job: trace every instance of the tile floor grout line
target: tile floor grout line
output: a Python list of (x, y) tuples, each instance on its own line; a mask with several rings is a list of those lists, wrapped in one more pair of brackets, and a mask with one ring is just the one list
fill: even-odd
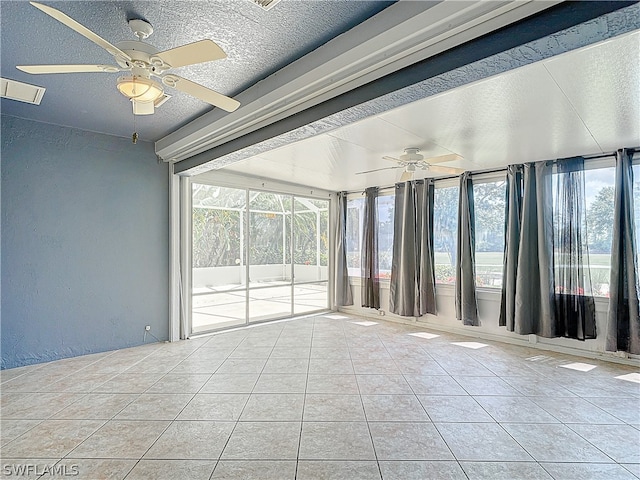
[[(416, 398), (426, 415), (426, 421), (397, 421), (388, 422), (381, 418), (381, 422), (397, 424), (405, 424), (428, 423), (434, 425), (435, 430), (453, 455), (451, 448), (440, 432), (439, 427), (448, 431), (448, 428), (455, 428), (453, 427), (445, 427), (445, 425), (463, 425), (467, 423), (477, 423), (481, 425), (499, 424), (501, 432), (506, 433), (505, 439), (510, 438), (514, 443), (512, 448), (521, 448), (532, 459), (528, 462), (516, 461), (504, 461), (499, 463), (512, 465), (506, 468), (510, 469), (517, 468), (519, 463), (530, 463), (538, 468), (541, 474), (547, 474), (553, 477), (551, 472), (555, 471), (557, 475), (558, 471), (554, 466), (553, 471), (550, 467), (550, 463), (559, 463), (574, 464), (586, 470), (591, 465), (601, 464), (609, 468), (616, 468), (618, 472), (622, 473), (627, 472), (633, 476), (637, 475), (629, 468), (624, 466), (625, 464), (617, 462), (614, 457), (623, 459), (626, 458), (636, 458), (634, 457), (629, 457), (629, 454), (633, 455), (633, 451), (629, 449), (628, 454), (626, 449), (619, 452), (611, 447), (601, 442), (606, 438), (596, 432), (600, 426), (609, 425), (616, 427), (624, 426), (626, 432), (631, 432), (630, 434), (634, 439), (640, 429), (640, 423), (629, 423), (625, 420), (634, 419), (634, 417), (626, 412), (623, 408), (612, 408), (608, 407), (609, 403), (600, 401), (597, 399), (614, 398), (624, 398), (624, 405), (629, 405), (640, 398), (640, 393), (633, 388), (635, 386), (623, 385), (625, 382), (616, 382), (610, 379), (616, 373), (630, 370), (626, 368), (622, 368), (616, 372), (615, 368), (611, 368), (603, 371), (602, 374), (598, 374), (590, 373), (588, 377), (580, 372), (576, 372), (564, 369), (558, 369), (552, 366), (536, 365), (533, 368), (526, 364), (527, 370), (521, 372), (525, 375), (513, 375), (519, 372), (508, 369), (506, 364), (502, 368), (498, 362), (509, 362), (509, 359), (516, 359), (522, 363), (525, 363), (522, 359), (526, 355), (531, 355), (526, 350), (522, 349), (515, 350), (513, 349), (505, 349), (503, 354), (493, 363), (488, 359), (490, 358), (479, 351), (473, 351), (473, 355), (465, 354), (464, 358), (469, 357), (475, 364), (469, 364), (466, 368), (463, 364), (458, 366), (445, 362), (449, 368), (453, 367), (455, 376), (450, 374), (442, 365), (442, 361), (447, 359), (446, 349), (441, 345), (429, 345), (429, 348), (423, 345), (417, 344), (422, 352), (435, 363), (433, 365), (443, 369), (446, 375), (422, 375), (422, 370), (418, 369), (416, 376), (425, 377), (425, 386), (428, 385), (428, 379), (444, 378), (448, 378), (461, 389), (462, 395), (455, 394), (451, 395), (426, 395), (433, 398), (437, 405), (436, 399), (443, 396), (464, 397), (471, 397), (480, 408), (478, 412), (482, 411), (486, 413), (491, 421), (487, 422), (475, 422), (455, 421), (455, 419), (450, 421), (434, 423), (432, 417), (424, 404), (420, 401), (416, 392), (419, 384), (412, 385), (408, 380), (409, 374), (403, 372), (404, 368), (400, 368), (399, 366), (403, 360), (398, 354), (402, 354), (402, 349), (410, 350), (414, 348), (408, 344), (401, 341), (396, 341), (399, 335), (406, 333), (404, 329), (392, 326), (387, 322), (381, 321), (382, 325), (376, 326), (373, 335), (369, 335), (373, 332), (368, 331), (360, 338), (360, 333), (366, 331), (363, 329), (359, 330), (350, 325), (346, 330), (347, 320), (342, 319), (334, 324), (339, 328), (333, 329), (329, 323), (325, 329), (323, 323), (318, 320), (321, 317), (317, 316), (309, 317), (313, 319), (312, 336), (311, 338), (312, 342), (314, 333), (319, 334), (318, 338), (322, 339), (319, 344), (322, 349), (325, 345), (329, 345), (332, 339), (343, 339), (351, 368), (351, 372), (345, 376), (354, 378), (360, 405), (363, 411), (364, 417), (369, 433), (369, 438), (373, 448), (378, 470), (378, 475), (382, 475), (381, 463), (377, 456), (378, 453), (373, 440), (372, 428), (377, 422), (370, 420), (364, 407), (363, 395), (358, 378), (367, 383), (374, 382), (372, 385), (377, 384), (378, 380), (374, 379), (373, 376), (380, 376), (380, 381), (385, 380), (380, 385), (385, 388), (381, 391), (392, 392), (396, 387), (396, 380), (402, 379), (409, 386), (407, 393), (399, 394), (390, 393), (378, 394), (374, 389), (371, 394), (390, 397), (394, 395), (406, 395)], [(521, 426), (526, 424), (539, 425), (543, 430), (545, 425), (551, 425), (556, 426), (549, 431), (566, 431), (576, 443), (576, 446), (587, 445), (594, 449), (593, 452), (601, 452), (603, 456), (598, 462), (554, 462), (550, 461), (546, 462), (538, 461), (521, 443), (516, 440), (516, 437), (523, 439), (525, 444), (530, 444), (526, 437), (521, 438), (519, 431), (528, 428)], [(88, 389), (84, 388), (80, 391), (75, 392), (71, 391), (52, 392), (40, 391), (30, 393), (20, 392), (14, 392), (18, 394), (16, 397), (7, 396), (6, 398), (10, 399), (8, 405), (12, 405), (19, 406), (13, 403), (21, 401), (20, 399), (33, 398), (34, 405), (39, 404), (43, 405), (42, 411), (46, 413), (45, 399), (61, 398), (60, 402), (63, 406), (60, 408), (54, 408), (55, 412), (46, 418), (42, 418), (34, 419), (35, 424), (23, 431), (21, 425), (15, 424), (15, 431), (20, 433), (17, 437), (13, 438), (7, 442), (2, 442), (6, 445), (10, 445), (13, 442), (21, 438), (23, 439), (22, 443), (26, 448), (19, 447), (13, 451), (23, 451), (25, 456), (31, 450), (26, 443), (32, 438), (36, 439), (38, 432), (33, 429), (45, 428), (41, 425), (45, 422), (64, 422), (66, 419), (53, 418), (61, 412), (75, 404), (79, 404), (84, 399), (89, 399), (94, 395), (100, 394), (105, 395), (110, 395), (106, 391), (102, 393), (94, 391), (100, 388), (101, 384)], [(490, 414), (488, 407), (493, 404), (484, 402), (480, 403), (481, 396), (486, 398), (489, 403), (491, 398), (500, 397), (506, 397), (531, 401), (537, 407), (549, 415), (549, 419), (555, 420), (559, 423), (540, 423), (536, 421), (527, 422), (519, 421), (506, 421), (500, 422), (496, 420), (500, 418)], [(208, 372), (201, 377), (206, 379), (195, 391), (195, 393), (191, 392), (191, 397), (172, 420), (168, 420), (167, 427), (159, 435), (151, 445), (142, 455), (142, 457), (131, 459), (132, 465), (128, 466), (128, 472), (122, 471), (120, 475), (126, 475), (128, 478), (135, 474), (134, 469), (139, 469), (141, 460), (166, 432), (168, 428), (180, 421), (178, 417), (195, 397), (200, 393), (219, 370), (224, 361), (228, 360), (232, 352), (239, 348), (244, 343), (255, 343), (257, 345), (266, 341), (273, 342), (273, 337), (270, 333), (276, 333), (276, 330), (266, 329), (260, 332), (257, 328), (255, 338), (250, 339), (249, 335), (245, 334), (242, 338), (234, 339), (228, 343), (229, 345), (236, 344), (218, 365), (212, 370), (214, 373)], [(179, 394), (180, 392), (176, 391), (167, 393), (163, 392), (160, 386), (160, 382), (167, 378), (176, 367), (173, 367), (171, 370), (157, 373), (158, 377), (154, 382), (144, 388), (140, 391), (125, 395), (131, 395), (131, 399), (124, 406), (117, 408), (109, 419), (84, 419), (87, 420), (100, 420), (95, 422), (101, 424), (98, 428), (86, 438), (73, 448), (65, 455), (59, 459), (52, 458), (52, 462), (59, 463), (69, 459), (73, 451), (94, 435), (107, 424), (112, 421), (130, 405), (145, 395), (153, 395), (150, 391), (154, 386), (158, 386), (159, 390), (156, 394), (163, 395)], [(603, 416), (594, 419), (605, 423), (592, 424), (590, 419), (584, 416), (584, 414), (578, 415), (572, 415), (568, 417), (559, 411), (553, 414), (540, 405), (546, 405), (551, 406), (554, 400), (560, 402), (564, 399), (569, 399), (573, 402), (582, 404), (589, 409), (593, 406), (595, 412), (601, 412)], [(114, 358), (115, 351), (112, 355), (107, 355), (88, 365), (93, 365), (102, 360), (106, 360), (102, 364), (101, 368), (106, 369), (110, 369), (107, 357), (111, 360), (115, 362), (115, 365), (122, 366), (129, 361), (133, 362), (125, 370), (104, 374), (109, 378), (103, 383), (106, 383), (112, 379), (120, 375), (130, 375), (137, 372), (130, 371), (133, 365), (137, 365), (144, 360), (141, 358), (135, 359), (136, 355), (133, 349), (132, 354), (127, 356), (131, 360), (122, 360), (126, 357)], [(305, 385), (303, 394), (302, 409), (302, 417), (298, 439), (297, 453), (296, 458), (295, 475), (298, 476), (298, 470), (302, 440), (302, 428), (305, 419), (304, 414), (306, 406), (306, 402), (311, 374), (310, 370), (313, 350), (313, 343), (310, 343), (308, 354), (304, 357), (307, 361), (307, 367), (305, 377)], [(271, 343), (269, 353), (261, 367), (255, 382), (251, 388), (247, 398), (255, 393), (260, 377), (268, 371), (269, 360), (277, 358), (272, 356), (278, 340), (284, 339), (294, 333), (302, 330), (288, 330), (285, 327), (277, 332), (276, 344)], [(240, 422), (240, 417), (247, 407), (246, 401), (241, 410), (237, 420), (233, 424), (233, 428), (220, 452), (219, 458), (211, 460), (213, 468), (210, 474), (211, 479), (215, 477), (215, 472), (219, 467), (221, 456), (228, 444), (234, 431)], [(186, 350), (182, 351), (171, 350), (176, 353), (171, 357), (172, 359), (181, 357), (180, 363), (188, 358), (195, 358), (198, 352), (206, 352), (202, 349), (206, 343), (195, 346), (194, 350), (190, 351)], [(469, 387), (476, 384), (479, 386), (483, 384), (482, 380), (484, 371), (490, 374), (487, 378), (497, 378), (500, 382), (494, 381), (499, 390), (493, 391)], [(391, 374), (387, 372), (381, 355), (376, 352), (385, 352), (390, 358), (398, 373)], [(463, 461), (459, 460), (453, 454), (457, 467), (461, 469), (463, 475), (468, 478), (473, 475), (467, 473), (462, 466)], [(153, 349), (145, 358), (154, 355), (161, 355), (163, 351), (170, 351), (162, 347), (158, 347)], [(356, 374), (354, 362), (357, 362), (363, 368), (369, 364), (373, 368), (365, 368), (365, 373)], [(56, 375), (64, 373), (65, 366), (58, 367), (54, 364), (51, 371), (56, 373)], [(63, 379), (72, 377), (75, 372), (80, 371), (80, 369), (72, 373), (62, 376), (55, 382), (47, 385), (50, 386), (55, 385), (58, 381), (62, 382)], [(580, 357), (571, 356), (567, 356), (565, 360), (564, 356), (559, 362), (570, 362), (575, 359), (580, 359)], [(560, 421), (561, 418), (578, 420), (580, 422), (574, 423), (569, 423)], [(342, 422), (334, 418), (328, 417), (320, 422)], [(480, 370), (472, 375), (469, 370), (476, 364)], [(66, 405), (64, 395), (70, 395), (70, 398), (76, 398)], [(483, 460), (471, 461), (469, 462), (480, 463), (494, 463), (489, 460)], [(139, 422), (144, 422), (144, 418), (137, 418), (126, 421)], [(526, 379), (533, 379), (534, 381), (529, 388), (523, 388), (530, 380)], [(503, 391), (501, 385), (506, 385), (514, 390)], [(337, 379), (339, 374), (325, 374), (328, 378), (335, 377)], [(328, 458), (322, 459), (327, 466), (332, 463)], [(592, 385), (583, 385), (587, 379), (591, 382), (597, 382)], [(473, 395), (469, 392), (479, 390), (480, 395)], [(446, 340), (458, 340), (453, 336), (447, 336)], [(22, 384), (29, 390), (29, 382), (26, 381)], [(240, 363), (251, 360), (247, 358), (243, 359), (238, 359)], [(36, 375), (32, 378), (36, 381), (43, 375)], [(330, 352), (327, 350), (320, 353), (322, 357)], [(13, 415), (17, 421), (23, 419), (18, 415)], [(522, 425), (514, 430), (510, 425)], [(92, 380), (100, 377), (87, 377), (87, 381)], [(593, 427), (592, 429), (586, 429), (583, 425), (589, 425)], [(74, 368), (73, 363), (66, 366), (70, 369)], [(21, 408), (14, 408), (14, 412), (20, 412)], [(510, 434), (507, 427), (514, 432), (515, 436)], [(35, 390), (47, 390), (46, 386)], [(301, 362), (292, 362), (292, 367)], [(269, 421), (277, 421), (277, 418), (273, 417)], [(244, 460), (245, 463), (251, 463), (252, 460)], [(77, 418), (72, 418), (69, 420), (84, 420)], [(352, 357), (352, 353), (357, 353), (356, 357)], [(395, 378), (383, 378), (389, 375)], [(398, 459), (398, 466), (403, 462)], [(41, 397), (43, 401), (35, 401)], [(466, 385), (470, 388), (465, 388), (461, 385)], [(500, 401), (494, 404), (500, 406)], [(607, 431), (613, 431), (610, 426)], [(275, 375), (282, 375), (276, 371)], [(500, 372), (507, 372), (501, 376)], [(592, 438), (595, 443), (587, 439)], [(239, 461), (235, 465), (242, 465)], [(287, 343), (293, 344), (294, 342), (287, 341)], [(151, 375), (156, 375), (156, 373), (150, 372)], [(602, 448), (597, 447), (596, 443), (600, 445)], [(266, 336), (263, 332), (269, 332)], [(33, 373), (40, 369), (34, 369)], [(186, 373), (182, 373), (182, 375), (188, 374), (188, 370)], [(275, 376), (270, 378), (277, 380)], [(565, 391), (563, 385), (567, 385)], [(52, 423), (49, 425), (57, 425), (56, 423)], [(451, 468), (453, 468), (453, 462), (451, 462)], [(285, 389), (287, 393), (291, 390)], [(512, 418), (510, 415), (505, 418)], [(34, 457), (37, 457), (34, 450)], [(396, 355), (392, 355), (392, 350)], [(144, 371), (140, 373), (144, 376)], [(17, 381), (15, 385), (20, 385)], [(500, 395), (495, 395), (496, 391)], [(402, 418), (395, 415), (393, 417)], [(260, 452), (256, 450), (256, 455)], [(602, 403), (603, 407), (598, 406)], [(86, 364), (84, 368), (89, 367)], [(25, 422), (26, 426), (30, 424)], [(629, 427), (634, 430), (628, 430)], [(378, 366), (373, 365), (380, 363)], [(86, 459), (90, 460), (91, 456)], [(389, 326), (393, 328), (385, 328)], [(43, 369), (40, 373), (44, 373)], [(562, 392), (566, 392), (565, 396)], [(582, 434), (578, 433), (582, 430)], [(475, 377), (475, 380), (470, 380)], [(491, 457), (490, 455), (484, 458)], [(596, 390), (599, 388), (603, 390)], [(80, 415), (86, 417), (87, 415)], [(620, 455), (627, 455), (621, 457)], [(545, 469), (545, 462), (547, 465)], [(410, 358), (410, 355), (406, 357)], [(64, 387), (64, 384), (60, 386)], [(592, 431), (596, 433), (592, 434)]]
[[(376, 464), (378, 468), (378, 472), (382, 480), (383, 478), (382, 471), (377, 451), (371, 430), (370, 424), (368, 419), (367, 414), (359, 384), (356, 378), (356, 384), (365, 419), (365, 424), (366, 422), (368, 432), (375, 458)], [(355, 375), (355, 368), (354, 373)]]
[[(230, 441), (239, 423), (243, 413), (259, 381), (260, 377), (264, 371), (268, 360), (268, 357), (261, 370), (258, 374), (256, 381), (248, 395), (246, 400), (234, 423), (234, 425), (226, 441), (221, 450), (216, 463), (212, 472), (209, 478), (211, 479), (215, 473), (218, 466), (222, 460), (222, 456)], [(227, 357), (228, 360), (232, 354), (246, 339), (248, 335), (247, 334), (238, 344)], [(277, 343), (277, 338), (271, 350), (271, 353), (275, 347), (275, 343)], [(278, 340), (281, 337), (282, 330), (278, 336)]]
[(313, 333), (315, 329), (315, 319), (314, 319), (312, 328), (311, 333), (311, 340), (310, 344), (309, 351), (305, 384), (305, 389), (303, 398), (302, 415), (299, 435), (298, 442), (298, 446), (296, 454), (296, 461), (294, 473), (294, 480), (297, 479), (298, 474), (298, 470), (300, 459), (300, 450), (302, 442), (302, 433), (304, 426), (304, 419), (306, 402), (310, 365), (311, 359), (313, 340)]

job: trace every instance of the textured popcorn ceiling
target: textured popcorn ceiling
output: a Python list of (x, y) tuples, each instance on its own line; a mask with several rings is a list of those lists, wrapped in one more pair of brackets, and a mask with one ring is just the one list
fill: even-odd
[[(267, 12), (247, 0), (219, 0), (197, 1), (179, 0), (168, 2), (142, 1), (83, 1), (43, 2), (63, 12), (113, 44), (123, 40), (135, 40), (126, 22), (132, 18), (144, 18), (154, 26), (154, 33), (146, 40), (161, 50), (168, 49), (205, 38), (215, 40), (228, 54), (228, 59), (177, 69), (176, 73), (227, 95), (233, 96), (286, 65), (387, 7), (394, 1), (364, 0), (355, 1), (333, 0), (283, 0)], [(2, 99), (1, 110), (3, 114), (120, 136), (130, 136), (135, 126), (130, 103), (116, 89), (117, 74), (84, 74), (30, 75), (17, 70), (15, 66), (21, 64), (114, 64), (113, 58), (101, 48), (24, 1), (2, 1), (0, 5), (1, 35), (1, 76), (47, 88), (41, 105), (37, 107)], [(174, 96), (151, 116), (137, 116), (136, 128), (143, 140), (156, 140), (211, 109), (207, 104), (178, 91), (166, 88)]]

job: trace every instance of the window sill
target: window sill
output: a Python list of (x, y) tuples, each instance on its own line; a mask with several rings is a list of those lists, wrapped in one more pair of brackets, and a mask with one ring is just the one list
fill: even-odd
[[(481, 297), (493, 299), (500, 298), (502, 292), (501, 288), (481, 287), (477, 287), (476, 291), (479, 295)], [(455, 284), (450, 284), (436, 283), (436, 295), (451, 296), (452, 298), (455, 294)], [(595, 304), (605, 308), (609, 305), (609, 297), (593, 296)], [(362, 284), (361, 277), (349, 276), (350, 283), (355, 286), (359, 286)], [(386, 278), (384, 279), (380, 279), (380, 285), (384, 288), (389, 288), (390, 283), (390, 279)]]

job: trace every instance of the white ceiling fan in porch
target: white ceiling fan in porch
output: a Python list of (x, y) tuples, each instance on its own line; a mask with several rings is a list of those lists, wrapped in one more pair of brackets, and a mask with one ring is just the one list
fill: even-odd
[(439, 164), (463, 159), (460, 155), (454, 154), (443, 155), (429, 158), (425, 160), (424, 156), (419, 153), (420, 149), (415, 147), (408, 147), (404, 149), (404, 153), (397, 158), (388, 156), (382, 156), (384, 160), (395, 162), (396, 166), (381, 168), (356, 173), (357, 175), (392, 169), (405, 169), (399, 181), (407, 181), (413, 179), (417, 169), (430, 171), (436, 173), (452, 174), (456, 175), (464, 172), (464, 169), (444, 166)]

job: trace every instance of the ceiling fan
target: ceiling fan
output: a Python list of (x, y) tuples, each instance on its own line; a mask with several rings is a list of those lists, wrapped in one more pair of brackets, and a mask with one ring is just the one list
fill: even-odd
[[(228, 97), (206, 87), (177, 75), (165, 72), (170, 69), (226, 58), (225, 52), (212, 40), (206, 39), (161, 52), (153, 46), (142, 41), (153, 33), (153, 27), (143, 19), (132, 19), (127, 22), (138, 40), (134, 41), (123, 41), (113, 45), (65, 14), (51, 7), (35, 2), (30, 2), (32, 5), (103, 48), (113, 56), (117, 65), (86, 64), (76, 65), (26, 65), (16, 66), (19, 70), (32, 74), (87, 73), (107, 73), (128, 72), (117, 79), (117, 89), (132, 101), (134, 115), (154, 114), (155, 108), (171, 97), (164, 93), (163, 85), (181, 91), (228, 112), (236, 110), (240, 104), (237, 100)], [(158, 78), (160, 82), (153, 80), (152, 76)]]
[(381, 157), (385, 160), (396, 162), (399, 165), (366, 171), (355, 173), (358, 174), (365, 174), (384, 170), (404, 168), (400, 181), (406, 181), (411, 180), (414, 176), (416, 169), (427, 170), (434, 172), (443, 173), (456, 174), (463, 173), (464, 169), (449, 167), (436, 164), (462, 159), (462, 157), (456, 154), (450, 154), (433, 157), (425, 160), (423, 155), (419, 154), (419, 148), (412, 147), (404, 148), (404, 153), (398, 158), (387, 156)]

